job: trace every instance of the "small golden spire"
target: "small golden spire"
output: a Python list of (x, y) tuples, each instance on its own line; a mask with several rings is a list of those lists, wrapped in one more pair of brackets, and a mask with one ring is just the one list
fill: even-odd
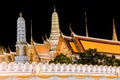
[(21, 13), (20, 11), (19, 16), (22, 17), (22, 12)]
[(88, 37), (88, 33), (87, 24), (87, 20), (86, 11), (85, 14), (85, 21), (86, 33), (86, 37)]
[(115, 22), (113, 18), (113, 33), (112, 40), (117, 41), (118, 41), (118, 40), (115, 27)]

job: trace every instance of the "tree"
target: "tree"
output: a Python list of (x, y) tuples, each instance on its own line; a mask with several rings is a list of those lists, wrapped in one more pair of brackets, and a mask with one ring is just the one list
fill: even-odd
[(67, 64), (71, 64), (73, 61), (71, 60), (73, 59), (68, 57), (62, 53), (60, 55), (56, 56), (56, 58), (52, 61), (48, 62), (51, 63), (53, 63), (58, 64), (56, 63), (65, 64), (63, 63)]
[(83, 52), (79, 53), (79, 57), (80, 57), (77, 61), (76, 63), (79, 64), (87, 64), (90, 65), (88, 64), (97, 65), (101, 65), (114, 66), (120, 66), (120, 60), (116, 59), (114, 55), (110, 56), (105, 55), (105, 53), (98, 52), (97, 49), (89, 49)]
[(49, 63), (53, 63), (58, 64), (56, 63), (65, 64), (63, 63), (67, 64), (72, 64), (70, 63), (78, 64), (84, 64), (91, 65), (89, 64), (96, 65), (100, 65), (115, 66), (120, 66), (120, 60), (115, 58), (115, 57), (113, 54), (112, 56), (108, 56), (104, 53), (98, 52), (97, 49), (89, 49), (83, 52), (77, 53), (79, 54), (79, 58), (75, 58), (76, 60), (75, 61), (77, 62), (73, 62), (72, 58), (70, 58), (65, 55), (61, 53), (60, 55), (56, 56), (56, 58), (55, 59), (50, 61)]

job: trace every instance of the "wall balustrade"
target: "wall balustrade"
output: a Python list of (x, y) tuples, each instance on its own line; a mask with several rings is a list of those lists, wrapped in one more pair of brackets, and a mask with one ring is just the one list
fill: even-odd
[(4, 73), (3, 72), (7, 74), (8, 73), (17, 73), (15, 74), (20, 73), (39, 73), (37, 72), (42, 73), (71, 73), (75, 74), (73, 73), (80, 74), (103, 74), (112, 75), (116, 75), (117, 72), (120, 72), (120, 67), (112, 66), (105, 66), (99, 65), (101, 66), (95, 65), (86, 65), (78, 64), (80, 65), (76, 64), (67, 64), (69, 65), (65, 64), (57, 64), (51, 63), (53, 64), (44, 63), (46, 64), (41, 63), (35, 64), (37, 63), (33, 63), (31, 64), (27, 62), (25, 63), (24, 64), (19, 62), (20, 63), (16, 63), (12, 62), (8, 64), (4, 62), (3, 61), (0, 65), (0, 74)]

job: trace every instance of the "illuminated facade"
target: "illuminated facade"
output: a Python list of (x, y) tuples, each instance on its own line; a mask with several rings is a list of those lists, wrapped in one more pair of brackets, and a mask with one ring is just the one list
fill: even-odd
[(89, 65), (85, 65), (79, 64), (81, 65), (73, 64), (67, 64), (69, 65), (63, 64), (48, 64), (49, 61), (55, 58), (55, 56), (60, 55), (58, 54), (62, 53), (68, 56), (68, 57), (72, 57), (74, 52), (76, 54), (80, 52), (84, 52), (84, 51), (89, 49), (90, 48), (97, 49), (98, 51), (108, 55), (108, 56), (115, 55), (117, 59), (118, 57), (120, 60), (120, 42), (118, 41), (117, 40), (117, 33), (116, 35), (114, 20), (113, 21), (113, 40), (108, 40), (96, 38), (93, 38), (88, 36), (87, 23), (87, 18), (85, 15), (86, 32), (86, 36), (82, 36), (75, 34), (72, 30), (70, 25), (71, 36), (67, 36), (60, 32), (59, 23), (59, 18), (55, 8), (54, 6), (54, 13), (53, 11), (52, 16), (51, 31), (50, 36), (48, 39), (46, 35), (44, 40), (43, 38), (43, 43), (38, 43), (34, 42), (32, 35), (32, 21), (31, 24), (31, 41), (29, 44), (26, 40), (26, 32), (25, 21), (23, 17), (21, 12), (20, 15), (17, 20), (17, 35), (16, 48), (16, 52), (12, 52), (9, 48), (9, 53), (7, 53), (3, 50), (1, 50), (0, 55), (0, 80), (62, 80), (60, 79), (69, 80), (89, 80), (87, 79), (94, 80), (120, 80), (120, 67), (108, 66)]

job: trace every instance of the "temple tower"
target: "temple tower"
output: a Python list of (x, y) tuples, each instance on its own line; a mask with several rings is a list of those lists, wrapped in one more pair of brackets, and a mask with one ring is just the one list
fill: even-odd
[(24, 62), (28, 61), (27, 50), (26, 52), (27, 44), (26, 39), (26, 35), (25, 22), (24, 18), (22, 17), (22, 13), (18, 14), (20, 15), (18, 19), (17, 20), (17, 38), (16, 47), (16, 51), (15, 62), (20, 62), (24, 63)]
[(58, 42), (60, 35), (59, 21), (58, 15), (54, 6), (54, 12), (52, 14), (52, 22), (51, 27), (52, 25), (51, 29), (50, 38), (49, 38), (51, 45), (51, 51), (56, 51), (56, 50), (58, 43)]

